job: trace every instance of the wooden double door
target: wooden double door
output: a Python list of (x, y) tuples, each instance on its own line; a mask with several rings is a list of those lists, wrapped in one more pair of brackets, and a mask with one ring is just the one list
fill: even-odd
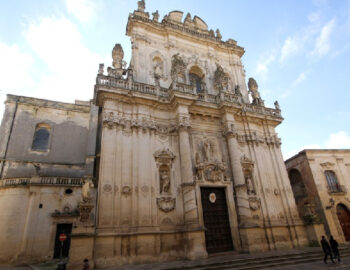
[(337, 207), (337, 215), (341, 226), (343, 231), (344, 236), (346, 241), (350, 241), (350, 214), (347, 208), (342, 204), (338, 204)]
[(201, 197), (202, 205), (205, 230), (206, 249), (208, 253), (215, 253), (229, 251), (233, 251), (233, 245), (230, 225), (227, 205), (226, 201), (225, 188), (213, 188), (201, 187)]

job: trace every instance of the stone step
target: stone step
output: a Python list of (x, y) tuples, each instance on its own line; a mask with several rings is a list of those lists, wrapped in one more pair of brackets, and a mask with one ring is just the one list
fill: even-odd
[[(233, 258), (229, 259), (224, 257), (222, 261), (208, 262), (210, 261), (201, 262), (187, 266), (183, 265), (176, 267), (160, 268), (163, 270), (209, 270), (232, 269), (257, 269), (275, 267), (285, 265), (289, 265), (299, 263), (304, 263), (322, 260), (324, 255), (320, 249), (313, 251), (304, 251), (286, 254), (283, 254), (252, 257), (249, 255), (245, 258)], [(350, 249), (347, 247), (340, 247), (340, 251), (341, 257), (345, 257), (350, 256)]]

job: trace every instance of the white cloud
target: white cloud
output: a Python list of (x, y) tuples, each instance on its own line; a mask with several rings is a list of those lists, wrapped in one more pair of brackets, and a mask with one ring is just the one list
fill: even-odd
[(269, 65), (274, 61), (276, 57), (275, 55), (276, 55), (275, 51), (273, 51), (261, 56), (257, 63), (256, 68), (256, 73), (261, 76), (262, 79), (266, 79), (267, 74), (269, 69)]
[(329, 138), (328, 139), (325, 144), (325, 147), (328, 148), (332, 149), (345, 148), (350, 148), (350, 137), (347, 133), (343, 131), (338, 131), (340, 132), (330, 134)]
[(283, 156), (284, 160), (286, 160), (292, 157), (297, 154), (301, 151), (305, 149), (319, 149), (321, 148), (320, 145), (316, 144), (308, 144), (310, 145), (305, 145), (301, 147), (296, 150), (294, 150), (287, 152), (283, 152)]
[(316, 38), (315, 47), (313, 51), (312, 50), (312, 55), (315, 55), (320, 57), (323, 56), (329, 52), (330, 48), (330, 38), (333, 30), (335, 26), (336, 22), (335, 18), (333, 18), (333, 19), (326, 23), (323, 27), (317, 39)]
[(280, 63), (284, 61), (291, 56), (292, 56), (298, 53), (303, 47), (303, 38), (297, 37), (299, 36), (296, 36), (292, 37), (288, 37), (285, 41), (281, 51)]
[(64, 17), (59, 18), (53, 17), (45, 17), (34, 23), (31, 23), (25, 32), (25, 36), (28, 43), (37, 56), (39, 56), (47, 67), (47, 70), (41, 70), (38, 80), (36, 90), (32, 95), (43, 98), (72, 102), (74, 98), (83, 99), (91, 99), (99, 62), (103, 62), (100, 56), (92, 52), (83, 44), (81, 35), (75, 24)]
[(296, 80), (295, 79), (291, 85), (293, 87), (294, 87), (306, 80), (307, 76), (306, 77), (306, 72), (301, 72), (303, 73), (300, 73)]
[(343, 131), (338, 131), (340, 132), (330, 134), (327, 140), (322, 144), (315, 144), (305, 145), (295, 150), (294, 150), (287, 152), (283, 152), (283, 156), (285, 160), (288, 159), (297, 154), (301, 151), (305, 149), (349, 149), (350, 147), (350, 137), (347, 133)]
[(0, 72), (1, 76), (0, 83), (0, 90), (3, 92), (15, 92), (32, 87), (34, 83), (31, 76), (30, 71), (33, 63), (33, 59), (31, 54), (22, 51), (17, 44), (12, 45), (8, 45), (4, 43), (0, 42)]
[(76, 18), (82, 22), (87, 22), (95, 18), (95, 14), (96, 6), (94, 2), (90, 0), (66, 0), (66, 6), (69, 13), (73, 14)]

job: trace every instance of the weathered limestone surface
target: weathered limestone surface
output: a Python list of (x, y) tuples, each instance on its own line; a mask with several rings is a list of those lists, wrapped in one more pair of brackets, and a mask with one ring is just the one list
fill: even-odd
[[(53, 258), (57, 224), (79, 224), (79, 205), (82, 199), (82, 187), (88, 178), (93, 178), (93, 167), (95, 156), (95, 148), (97, 121), (98, 113), (97, 108), (88, 102), (76, 104), (71, 104), (18, 96), (8, 95), (5, 111), (0, 131), (1, 135), (1, 158), (0, 203), (1, 207), (0, 216), (0, 228), (3, 232), (0, 237), (0, 245), (7, 248), (0, 248), (0, 263), (12, 263), (16, 264), (31, 263), (49, 260)], [(42, 124), (48, 127), (50, 133), (48, 149), (44, 151), (32, 150), (33, 136), (37, 126)]]
[[(308, 226), (315, 226), (315, 229), (308, 228), (308, 234), (314, 241), (319, 240), (322, 235), (332, 235), (340, 243), (346, 242), (346, 232), (344, 232), (341, 222), (338, 216), (338, 207), (343, 206), (346, 210), (350, 209), (350, 204), (348, 194), (350, 187), (349, 179), (350, 159), (350, 150), (333, 150), (305, 149), (286, 161), (286, 165), (295, 195), (297, 198), (297, 204), (301, 217), (312, 223)], [(335, 174), (336, 182), (328, 182), (325, 174), (327, 171)], [(300, 178), (294, 176), (299, 174)], [(323, 227), (318, 225), (323, 223)]]
[[(11, 249), (0, 251), (0, 262), (29, 262), (49, 260), (53, 254), (57, 224), (72, 224), (71, 242), (68, 265), (70, 269), (80, 269), (83, 258), (88, 258), (92, 266), (99, 267), (181, 259), (198, 259), (207, 257), (211, 243), (208, 234), (210, 224), (205, 213), (211, 206), (217, 206), (221, 216), (208, 212), (213, 220), (223, 224), (225, 232), (224, 238), (230, 249), (247, 252), (304, 246), (309, 242), (304, 225), (300, 218), (281, 153), (280, 141), (274, 128), (283, 121), (278, 101), (273, 108), (266, 108), (259, 93), (257, 81), (250, 77), (247, 88), (244, 68), (241, 61), (244, 49), (231, 39), (223, 42), (220, 30), (212, 31), (201, 18), (188, 14), (182, 21), (183, 12), (172, 11), (160, 21), (158, 12), (152, 13), (153, 19), (145, 10), (145, 1), (139, 1), (137, 10), (130, 14), (126, 31), (132, 42), (132, 58), (128, 67), (123, 58), (125, 53), (119, 43), (112, 50), (112, 66), (105, 71), (104, 64), (100, 64), (94, 91), (93, 104), (81, 102), (68, 104), (9, 95), (1, 131), (0, 154), (2, 158), (0, 188), (0, 204), (10, 210), (0, 213), (0, 229), (6, 232), (0, 239), (1, 246), (6, 240)], [(49, 146), (45, 151), (32, 151), (33, 137), (39, 126), (50, 131)], [(203, 189), (212, 190), (208, 197), (203, 195)]]

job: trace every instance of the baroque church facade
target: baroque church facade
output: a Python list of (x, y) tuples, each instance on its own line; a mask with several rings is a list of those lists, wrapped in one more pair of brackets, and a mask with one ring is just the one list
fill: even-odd
[(126, 31), (132, 42), (132, 57), (128, 66), (125, 62), (123, 49), (119, 43), (115, 45), (112, 52), (113, 64), (106, 69), (102, 63), (99, 68), (92, 101), (72, 104), (8, 95), (1, 133), (0, 227), (4, 233), (0, 237), (0, 245), (9, 247), (0, 251), (0, 263), (23, 263), (49, 260), (57, 256), (59, 246), (58, 235), (63, 232), (70, 235), (64, 246), (64, 256), (69, 256), (69, 267), (79, 268), (83, 259), (87, 258), (97, 267), (182, 259), (206, 258), (209, 254), (226, 251), (252, 252), (305, 246), (316, 240), (321, 230), (316, 223), (306, 227), (300, 217), (283, 159), (275, 127), (283, 121), (278, 103), (272, 108), (266, 107), (259, 93), (256, 81), (251, 77), (247, 84), (241, 58), (245, 51), (232, 39), (223, 41), (219, 30), (209, 30), (207, 25), (200, 17), (188, 15), (183, 19), (183, 12), (173, 10), (160, 21), (158, 12), (146, 13), (144, 1), (138, 1), (138, 8), (129, 16)]

